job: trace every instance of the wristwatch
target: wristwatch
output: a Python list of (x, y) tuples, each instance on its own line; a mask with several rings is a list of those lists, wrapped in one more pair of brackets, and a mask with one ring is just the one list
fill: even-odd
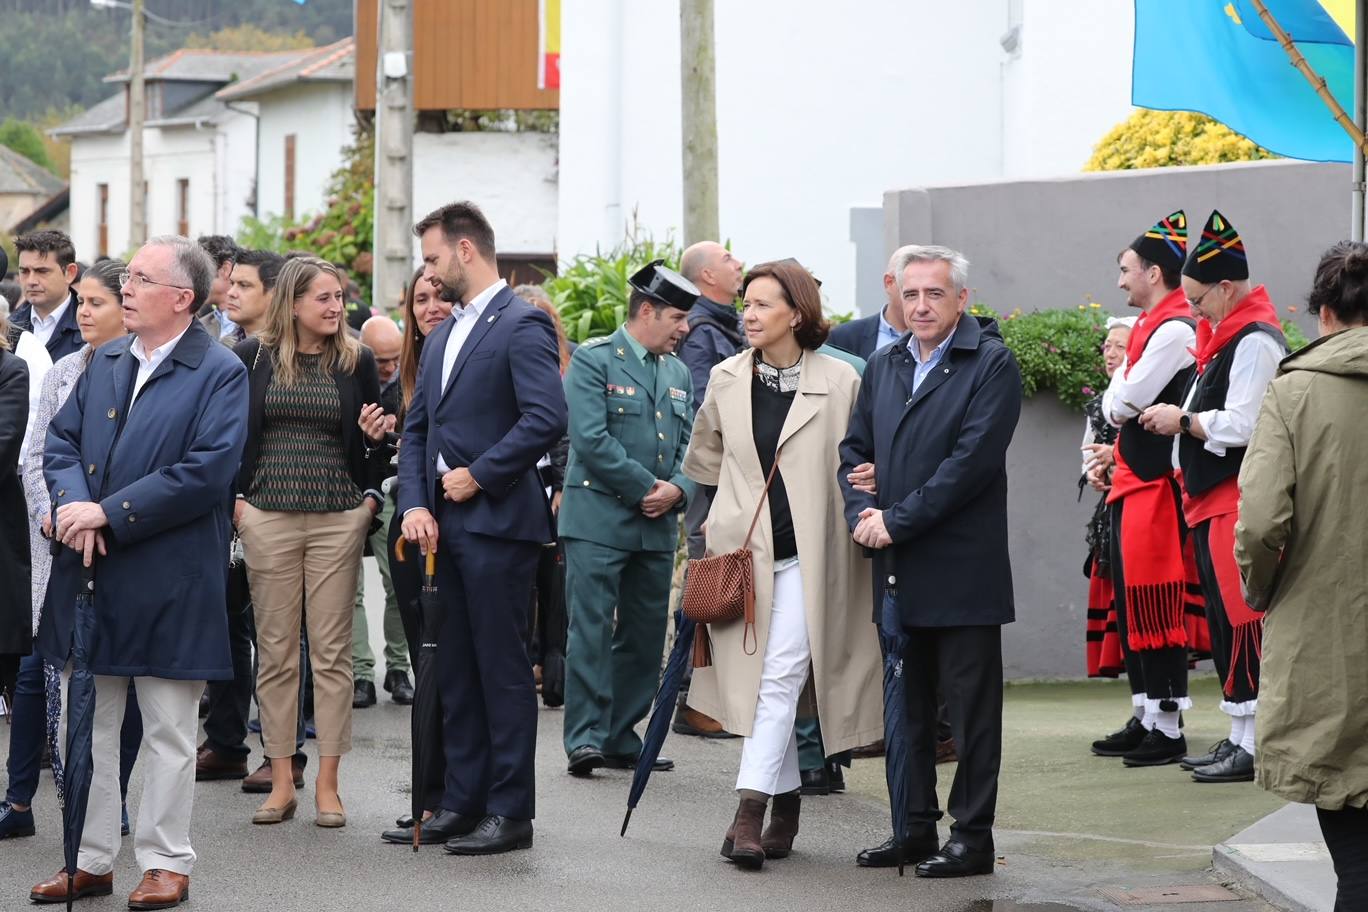
[(1192, 414), (1185, 412), (1181, 416), (1179, 422), (1182, 433), (1191, 435)]

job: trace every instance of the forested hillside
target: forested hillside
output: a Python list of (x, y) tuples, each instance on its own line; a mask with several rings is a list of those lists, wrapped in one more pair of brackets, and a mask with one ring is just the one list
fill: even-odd
[[(130, 14), (126, 9), (98, 9), (87, 0), (0, 0), (0, 122), (7, 117), (47, 124), (57, 117), (92, 105), (111, 93), (111, 86), (102, 83), (103, 76), (128, 66)], [(148, 59), (188, 45), (213, 46), (216, 33), (236, 49), (243, 32), (238, 26), (251, 26), (271, 34), (261, 37), (262, 50), (312, 43), (325, 44), (352, 33), (353, 0), (309, 0), (302, 4), (289, 0), (146, 0), (147, 11), (179, 24), (171, 27), (149, 20), (145, 52)]]

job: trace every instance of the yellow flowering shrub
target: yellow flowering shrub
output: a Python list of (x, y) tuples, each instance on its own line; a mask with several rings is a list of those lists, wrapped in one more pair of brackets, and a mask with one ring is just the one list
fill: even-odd
[(1214, 119), (1201, 114), (1137, 109), (1130, 117), (1107, 133), (1096, 147), (1092, 156), (1084, 167), (1084, 171), (1108, 171), (1268, 159), (1277, 157)]

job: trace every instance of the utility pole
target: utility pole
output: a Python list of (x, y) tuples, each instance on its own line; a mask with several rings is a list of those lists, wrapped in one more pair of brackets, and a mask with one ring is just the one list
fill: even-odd
[(132, 21), (128, 110), (128, 126), (130, 142), (130, 224), (128, 246), (131, 250), (145, 243), (147, 237), (143, 142), (145, 114), (144, 41), (145, 18), (144, 0), (132, 0)]
[[(1364, 97), (1368, 89), (1368, 3), (1360, 0), (1356, 3), (1356, 22), (1354, 74), (1354, 121), (1360, 131), (1368, 131), (1368, 97)], [(1352, 166), (1353, 189), (1351, 199), (1351, 240), (1361, 242), (1365, 239), (1365, 155), (1363, 147), (1355, 144)]]
[(412, 270), (412, 147), (414, 120), (412, 82), (412, 48), (413, 12), (410, 0), (375, 0), (379, 3), (376, 71), (374, 265), (372, 305), (386, 308), (398, 301)]
[(714, 0), (680, 0), (682, 177), (683, 201), (683, 239), (686, 246), (701, 240), (720, 240), (718, 209), (718, 169), (715, 94)]

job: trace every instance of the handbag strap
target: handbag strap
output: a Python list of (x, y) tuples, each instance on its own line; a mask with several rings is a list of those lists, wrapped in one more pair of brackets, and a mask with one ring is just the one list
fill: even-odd
[(752, 536), (768, 494), (778, 469), (782, 447), (776, 450), (773, 466), (769, 473), (763, 490), (744, 541), (744, 547), (749, 547)]

